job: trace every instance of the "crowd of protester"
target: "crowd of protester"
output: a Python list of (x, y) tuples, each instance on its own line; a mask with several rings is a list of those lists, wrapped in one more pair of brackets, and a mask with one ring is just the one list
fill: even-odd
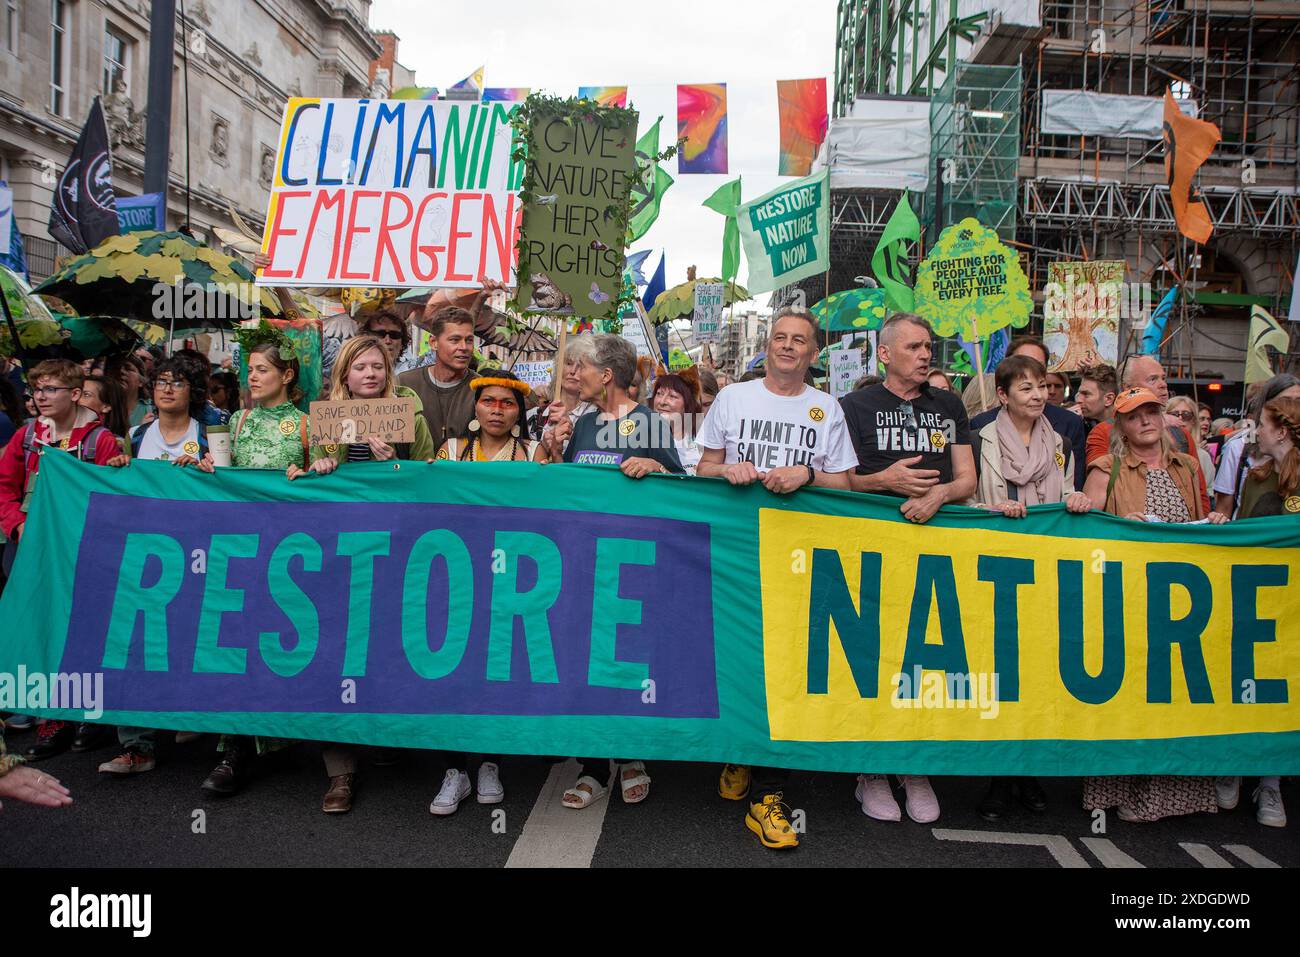
[[(1062, 504), (1071, 515), (1097, 510), (1131, 521), (1220, 523), (1300, 511), (1300, 379), (1281, 374), (1251, 390), (1248, 416), (1226, 426), (1192, 399), (1170, 395), (1165, 371), (1153, 356), (1132, 356), (1119, 370), (1103, 365), (1080, 370), (1076, 382), (1048, 370), (1049, 352), (1038, 338), (1018, 337), (994, 372), (956, 392), (952, 377), (933, 368), (933, 334), (926, 321), (910, 313), (890, 317), (878, 335), (882, 376), (865, 377), (840, 401), (809, 383), (819, 341), (816, 321), (799, 309), (780, 309), (771, 320), (764, 368), (732, 382), (708, 369), (648, 369), (622, 337), (598, 333), (570, 340), (556, 380), (538, 394), (507, 369), (476, 368), (474, 313), (450, 304), (427, 315), (433, 348), (421, 363), (411, 363), (409, 325), (393, 313), (377, 312), (334, 352), (322, 399), (412, 397), (419, 403), (413, 441), (313, 445), (300, 406), (300, 366), (271, 327), (245, 341), (246, 384), (191, 349), (165, 356), (147, 349), (79, 365), (65, 358), (43, 361), (26, 370), (26, 396), (12, 375), (0, 376), (0, 514), (6, 574), (22, 545), (27, 509), (43, 452), (56, 448), (103, 467), (127, 467), (137, 458), (213, 471), (208, 429), (227, 427), (233, 466), (279, 470), (291, 481), (373, 460), (615, 464), (630, 481), (654, 474), (695, 475), (788, 496), (807, 486), (892, 496), (904, 518), (921, 528), (945, 505), (972, 505), (1020, 522), (1037, 506)], [(36, 730), (20, 754), (0, 749), (0, 795), (55, 806), (71, 801), (65, 787), (26, 763), (115, 743), (118, 752), (98, 767), (106, 775), (138, 775), (154, 768), (160, 731), (9, 716), (10, 731)], [(1238, 778), (1148, 775), (1085, 779), (1081, 804), (1135, 822), (1236, 807), (1241, 789)], [(788, 770), (727, 763), (718, 774), (718, 795), (743, 804), (745, 825), (768, 848), (797, 846), (786, 799)], [(942, 813), (934, 787), (924, 774), (890, 776), (877, 769), (856, 776), (853, 799), (875, 820), (934, 822)], [(578, 758), (582, 770), (559, 800), (577, 811), (617, 792), (630, 805), (648, 799), (652, 778), (642, 759), (603, 756)], [(472, 795), (486, 805), (504, 800), (502, 756), (444, 753), (447, 769), (429, 808), (433, 815), (448, 816)], [(228, 796), (244, 789), (267, 755), (295, 742), (223, 734), (219, 761), (201, 787)], [(992, 779), (977, 811), (990, 822), (1048, 806), (1044, 789), (1033, 777)], [(354, 804), (360, 747), (325, 743), (325, 813), (346, 813)], [(1278, 777), (1262, 777), (1253, 792), (1259, 822), (1280, 827), (1286, 822)], [(747, 430), (765, 425), (760, 454)], [(397, 749), (386, 749), (376, 761), (397, 761)]]

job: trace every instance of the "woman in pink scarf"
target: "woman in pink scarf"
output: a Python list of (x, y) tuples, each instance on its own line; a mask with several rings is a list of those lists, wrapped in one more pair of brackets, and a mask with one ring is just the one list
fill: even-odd
[[(1001, 409), (997, 417), (978, 432), (972, 445), (978, 473), (977, 489), (967, 504), (999, 511), (1007, 518), (1025, 518), (1029, 506), (1063, 503), (1071, 513), (1086, 513), (1092, 508), (1089, 496), (1074, 490), (1074, 466), (1070, 448), (1042, 414), (1048, 401), (1047, 370), (1036, 358), (1017, 354), (1000, 362), (995, 372), (995, 387)], [(988, 821), (1000, 821), (1009, 814), (1015, 796), (1030, 811), (1043, 811), (1047, 805), (1045, 793), (1034, 777), (1015, 778), (994, 778), (977, 811)]]

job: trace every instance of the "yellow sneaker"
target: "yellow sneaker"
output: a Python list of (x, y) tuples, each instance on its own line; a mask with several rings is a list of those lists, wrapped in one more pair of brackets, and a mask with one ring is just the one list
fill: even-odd
[(743, 800), (748, 794), (751, 786), (751, 775), (749, 766), (742, 765), (726, 764), (721, 773), (718, 785), (718, 792), (721, 797), (728, 800), (737, 801)]
[(764, 847), (778, 849), (798, 847), (798, 838), (790, 825), (780, 793), (765, 795), (761, 803), (751, 803), (745, 821), (747, 827), (758, 836)]

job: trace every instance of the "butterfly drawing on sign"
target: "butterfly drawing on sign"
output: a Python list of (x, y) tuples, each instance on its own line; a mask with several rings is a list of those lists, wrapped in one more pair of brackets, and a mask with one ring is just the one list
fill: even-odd
[(614, 219), (617, 214), (617, 208), (613, 205), (608, 205), (603, 212), (603, 220), (607, 223)]
[(597, 283), (594, 280), (591, 285), (591, 290), (588, 295), (588, 298), (595, 303), (599, 304), (607, 302), (611, 299), (610, 295), (601, 291)]
[(536, 202), (540, 205), (550, 205), (555, 203), (557, 199), (557, 194), (544, 194), (536, 197)]
[(593, 250), (600, 251), (608, 250), (610, 247), (598, 239), (593, 239), (590, 244), (590, 248)]

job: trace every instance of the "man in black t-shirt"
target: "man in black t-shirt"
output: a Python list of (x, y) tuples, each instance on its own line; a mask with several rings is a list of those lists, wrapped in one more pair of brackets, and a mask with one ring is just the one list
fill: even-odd
[(883, 383), (850, 393), (841, 402), (860, 464), (850, 480), (853, 490), (900, 496), (908, 500), (899, 508), (906, 517), (919, 524), (926, 521), (945, 503), (963, 501), (975, 491), (976, 473), (971, 449), (970, 426), (962, 401), (953, 393), (929, 388), (927, 381), (931, 359), (931, 329), (923, 317), (901, 312), (890, 318), (881, 329), (878, 348), (879, 358), (888, 371)]
[[(878, 356), (887, 371), (884, 383), (850, 393), (841, 402), (860, 465), (849, 479), (852, 489), (904, 497), (900, 512), (917, 525), (926, 522), (944, 503), (965, 501), (976, 489), (976, 474), (968, 420), (962, 401), (950, 392), (929, 388), (932, 331), (927, 321), (913, 313), (898, 313), (886, 321), (879, 333)], [(886, 774), (859, 774), (855, 794), (864, 813), (876, 820), (899, 821), (902, 815)], [(899, 775), (906, 794), (907, 815), (918, 823), (931, 823), (939, 817), (939, 804), (926, 776)]]

